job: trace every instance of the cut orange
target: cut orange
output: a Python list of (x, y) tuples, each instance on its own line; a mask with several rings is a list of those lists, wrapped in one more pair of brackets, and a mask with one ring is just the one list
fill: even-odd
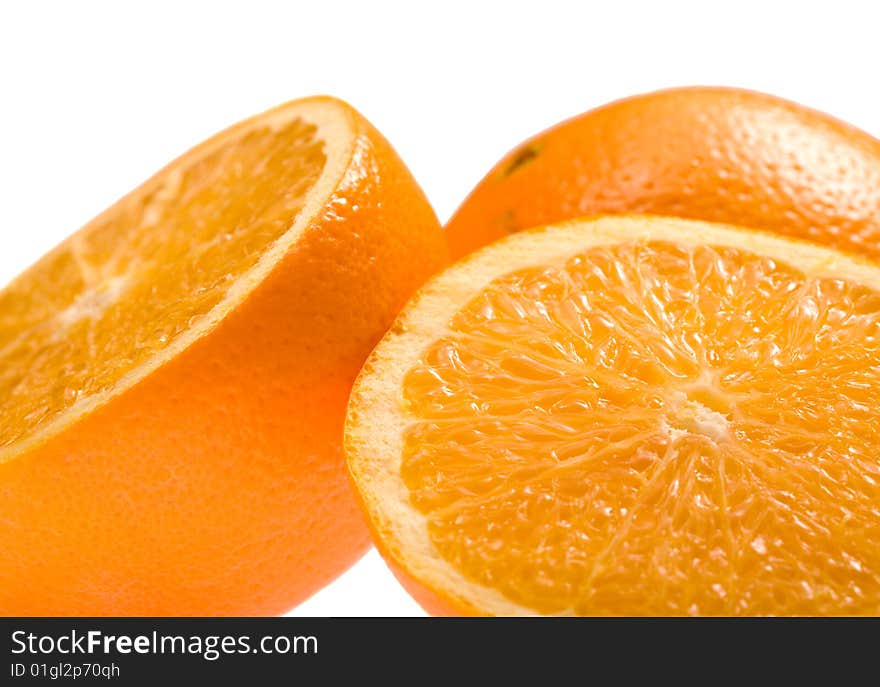
[(338, 575), (365, 550), (369, 542), (343, 467), (341, 441), (346, 399), (359, 367), (412, 291), (446, 260), (442, 233), (426, 198), (386, 140), (352, 108), (332, 98), (311, 98), (286, 104), (230, 128), (185, 154), (49, 253), (0, 292), (0, 611), (7, 615), (160, 615), (269, 614), (286, 610)]
[(742, 229), (683, 220), (620, 216), (527, 231), (484, 248), (435, 277), (413, 299), (366, 363), (352, 394), (346, 428), (346, 456), (379, 549), (417, 599), (434, 613), (625, 615), (877, 614), (880, 610), (880, 269), (826, 248)]

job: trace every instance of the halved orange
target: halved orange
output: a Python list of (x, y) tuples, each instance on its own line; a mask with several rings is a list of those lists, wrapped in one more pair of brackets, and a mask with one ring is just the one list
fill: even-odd
[(406, 586), (425, 607), (434, 613), (624, 615), (877, 614), (880, 610), (880, 268), (819, 246), (732, 227), (672, 219), (620, 216), (527, 231), (486, 247), (432, 279), (410, 302), (366, 364), (352, 392), (346, 427), (347, 461), (379, 548)]
[(339, 574), (366, 549), (369, 541), (344, 471), (341, 443), (346, 400), (357, 371), (411, 292), (446, 260), (440, 227), (420, 188), (385, 139), (351, 106), (322, 97), (291, 102), (231, 127), (182, 156), (49, 253), (0, 292), (0, 611), (7, 615), (251, 615), (283, 612)]

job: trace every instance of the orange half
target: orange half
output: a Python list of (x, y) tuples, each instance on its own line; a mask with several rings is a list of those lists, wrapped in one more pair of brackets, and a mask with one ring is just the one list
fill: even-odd
[(410, 293), (445, 261), (444, 237), (424, 195), (385, 139), (353, 108), (329, 97), (290, 102), (236, 125), (191, 150), (70, 237), (0, 291), (0, 613), (10, 615), (251, 615), (283, 612), (341, 573), (369, 543), (343, 469), (341, 442), (345, 403), (357, 371)]
[(610, 217), (527, 231), (484, 248), (435, 277), (414, 297), (367, 362), (352, 392), (346, 427), (347, 461), (378, 546), (409, 590), (434, 613), (605, 615), (807, 615), (878, 614), (880, 601), (880, 269), (823, 247), (721, 225), (647, 217)]

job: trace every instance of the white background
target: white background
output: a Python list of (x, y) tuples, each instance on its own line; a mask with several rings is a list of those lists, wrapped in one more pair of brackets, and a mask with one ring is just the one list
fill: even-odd
[[(281, 102), (309, 94), (330, 93), (353, 103), (391, 140), (423, 186), (443, 222), (468, 191), (503, 153), (525, 138), (566, 117), (622, 96), (674, 85), (723, 84), (768, 91), (826, 111), (880, 136), (880, 5), (869, 0), (824, 2), (663, 2), (452, 2), (255, 2), (33, 2), (2, 0), (0, 7), (0, 284), (6, 281), (57, 242), (187, 148), (233, 122)], [(398, 586), (374, 551), (351, 570), (294, 612), (299, 615), (411, 615), (421, 611)]]

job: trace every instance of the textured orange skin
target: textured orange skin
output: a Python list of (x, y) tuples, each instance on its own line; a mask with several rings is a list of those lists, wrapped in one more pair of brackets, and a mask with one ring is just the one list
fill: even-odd
[(410, 595), (429, 615), (437, 617), (470, 617), (480, 615), (475, 610), (456, 606), (454, 602), (444, 597), (417, 581), (404, 570), (386, 559), (388, 566), (399, 582)]
[(826, 115), (772, 96), (729, 88), (681, 88), (637, 96), (601, 107), (566, 121), (527, 141), (500, 161), (477, 186), (445, 227), (453, 259), (512, 232), (579, 216), (634, 213), (674, 216), (746, 226), (812, 240), (876, 259), (880, 257), (880, 141), (862, 131)]
[(339, 189), (277, 268), (212, 332), (128, 390), (36, 448), (0, 466), (0, 613), (7, 615), (258, 615), (283, 613), (349, 567), (368, 548), (369, 538), (343, 468), (341, 441), (347, 395), (360, 366), (412, 291), (447, 261), (441, 228), (420, 189), (387, 141), (353, 109), (350, 116), (359, 133), (358, 147)]

